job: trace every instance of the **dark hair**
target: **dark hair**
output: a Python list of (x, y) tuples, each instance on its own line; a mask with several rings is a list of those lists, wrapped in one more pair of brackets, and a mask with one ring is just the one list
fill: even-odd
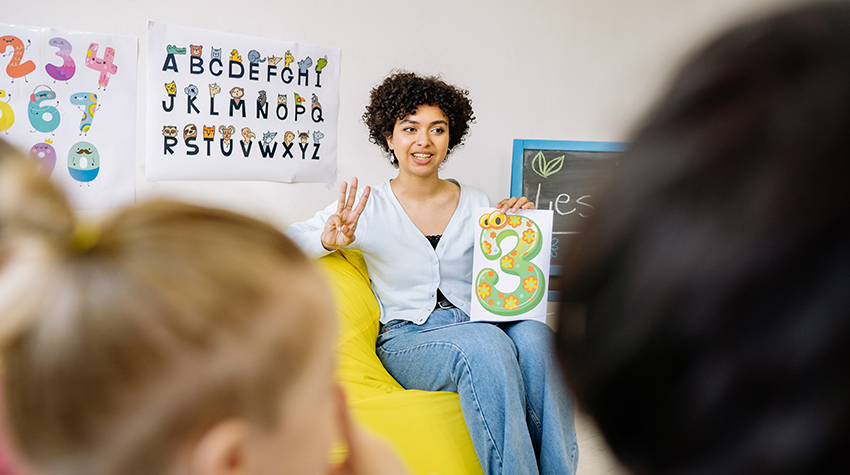
[(456, 146), (462, 144), (468, 131), (470, 123), (475, 122), (468, 91), (448, 84), (438, 77), (430, 76), (421, 76), (411, 72), (402, 71), (390, 75), (382, 83), (371, 90), (370, 101), (362, 118), (369, 129), (369, 139), (386, 153), (392, 165), (397, 168), (399, 163), (388, 147), (387, 138), (392, 135), (396, 121), (416, 112), (417, 108), (422, 105), (433, 105), (439, 107), (447, 117), (449, 122), (449, 136), (448, 153)]
[(844, 465), (850, 433), (850, 140), (850, 4), (809, 5), (735, 28), (710, 44), (690, 60), (634, 139), (619, 174), (614, 178), (595, 215), (566, 257), (560, 325), (574, 329), (583, 317), (583, 332), (559, 332), (557, 349), (568, 379), (583, 406), (592, 413), (615, 453), (634, 473), (772, 473), (829, 473)]

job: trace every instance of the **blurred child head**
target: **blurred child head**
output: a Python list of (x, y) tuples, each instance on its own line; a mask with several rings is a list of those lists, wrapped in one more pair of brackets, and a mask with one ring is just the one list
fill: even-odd
[(843, 465), (850, 435), (850, 191), (850, 3), (814, 4), (738, 27), (716, 39), (689, 61), (637, 135), (599, 210), (564, 262), (566, 302), (561, 317), (567, 328), (576, 308), (583, 310), (586, 326), (581, 339), (562, 331), (558, 348), (569, 380), (583, 405), (593, 414), (615, 452), (634, 473), (827, 473)]
[(21, 455), (37, 472), (48, 474), (257, 473), (273, 469), (280, 473), (324, 473), (327, 469), (327, 452), (337, 432), (338, 400), (333, 381), (333, 318), (328, 291), (319, 273), (291, 241), (269, 225), (234, 213), (168, 201), (155, 201), (124, 209), (97, 227), (76, 227), (66, 202), (27, 162), (3, 147), (0, 168), (0, 232), (3, 240), (0, 261), (0, 351), (3, 369), (4, 403), (9, 434)]

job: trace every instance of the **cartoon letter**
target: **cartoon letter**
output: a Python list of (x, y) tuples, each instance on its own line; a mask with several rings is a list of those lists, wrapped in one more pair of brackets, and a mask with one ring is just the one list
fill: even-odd
[(257, 50), (253, 50), (249, 51), (248, 56), (249, 63), (256, 64), (267, 61), (265, 60)]
[(222, 136), (222, 140), (228, 142), (232, 141), (231, 140), (232, 135), (235, 131), (235, 129), (232, 125), (227, 127), (223, 125), (219, 126), (219, 130)]
[(189, 138), (196, 138), (197, 136), (197, 129), (195, 125), (193, 124), (188, 124), (184, 127), (183, 131), (183, 135), (184, 141), (188, 139)]
[(193, 84), (191, 84), (184, 88), (184, 93), (188, 96), (190, 100), (194, 100), (197, 96), (199, 91), (197, 87)]

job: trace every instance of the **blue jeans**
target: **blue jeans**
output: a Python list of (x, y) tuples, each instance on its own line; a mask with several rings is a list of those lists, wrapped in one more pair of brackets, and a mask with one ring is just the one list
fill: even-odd
[(532, 474), (575, 475), (578, 459), (578, 449), (574, 425), (574, 403), (564, 386), (552, 349), (554, 332), (546, 325), (535, 320), (498, 324), (478, 322), (452, 326), (447, 325), (470, 320), (464, 312), (456, 308), (437, 308), (423, 325), (396, 320), (383, 325), (376, 344), (377, 354), (390, 374), (406, 389), (457, 392), (468, 429), (483, 470), (487, 475), (504, 474), (513, 475)]

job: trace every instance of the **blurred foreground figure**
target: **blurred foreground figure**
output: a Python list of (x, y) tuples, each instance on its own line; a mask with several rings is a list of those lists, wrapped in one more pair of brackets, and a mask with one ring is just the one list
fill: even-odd
[(571, 385), (585, 409), (592, 413), (619, 459), (636, 474), (810, 474), (845, 472), (850, 441), (850, 118), (850, 5), (843, 3), (809, 5), (738, 27), (718, 38), (689, 61), (635, 137), (620, 174), (611, 183), (603, 205), (565, 261), (565, 300), (560, 317), (563, 328), (575, 327), (575, 319), (585, 319), (583, 333), (561, 331), (557, 349)]
[[(96, 228), (77, 225), (64, 196), (28, 161), (0, 142), (0, 356), (2, 363), (2, 410), (9, 440), (33, 472), (43, 475), (150, 475), (154, 474), (231, 475), (274, 474), (397, 475), (407, 473), (387, 446), (351, 424), (342, 393), (333, 380), (335, 321), (328, 287), (310, 260), (278, 230), (257, 220), (226, 211), (162, 200), (124, 208)], [(347, 459), (332, 467), (328, 453), (334, 441), (347, 443)]]

